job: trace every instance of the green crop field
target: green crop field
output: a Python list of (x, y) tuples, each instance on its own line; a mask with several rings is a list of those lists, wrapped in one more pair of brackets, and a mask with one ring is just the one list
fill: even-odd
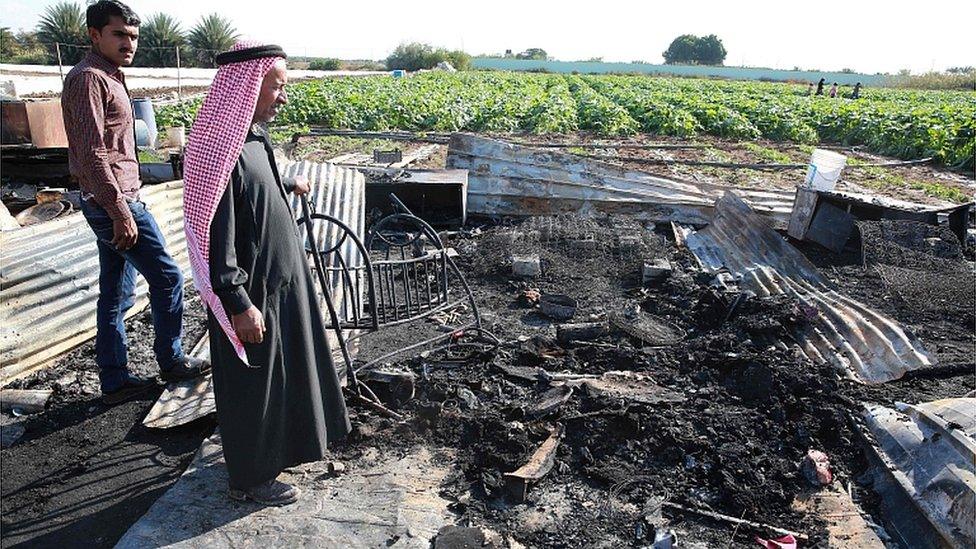
[[(709, 135), (745, 140), (761, 138), (802, 144), (831, 143), (863, 146), (876, 153), (910, 160), (931, 156), (946, 166), (973, 169), (976, 138), (976, 93), (966, 92), (866, 89), (859, 100), (806, 96), (806, 86), (755, 82), (741, 82), (637, 76), (589, 76), (488, 72), (463, 72), (459, 73), (426, 73), (398, 79), (385, 76), (318, 80), (297, 83), (289, 87), (289, 104), (281, 111), (277, 123), (342, 129), (377, 130), (563, 133), (586, 130), (605, 136), (622, 136), (643, 133), (685, 137)], [(158, 109), (159, 126), (190, 124), (200, 101)]]

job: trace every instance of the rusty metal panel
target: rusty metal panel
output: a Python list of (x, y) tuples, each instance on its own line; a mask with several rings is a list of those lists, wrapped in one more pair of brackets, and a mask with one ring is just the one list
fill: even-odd
[(865, 404), (864, 418), (867, 425), (868, 453), (873, 465), (874, 488), (881, 496), (893, 526), (887, 530), (908, 547), (947, 547), (970, 548), (976, 543), (976, 526), (973, 519), (976, 508), (976, 405), (976, 398), (953, 398), (913, 405), (896, 403), (894, 408)]
[(732, 193), (728, 193), (716, 203), (714, 216), (709, 225), (698, 231), (687, 231), (684, 236), (687, 247), (693, 252), (703, 270), (714, 273), (726, 268), (738, 278), (742, 286), (760, 296), (784, 294), (794, 296), (809, 312), (810, 330), (795, 334), (801, 349), (811, 360), (828, 360), (853, 379), (869, 384), (882, 383), (900, 378), (907, 372), (932, 365), (935, 361), (924, 348), (919, 340), (893, 320), (836, 291), (809, 260), (775, 231), (741, 199)]
[(27, 114), (26, 103), (21, 101), (1, 101), (0, 106), (0, 138), (0, 143), (7, 145), (27, 144), (31, 142), (30, 125)]
[(59, 99), (26, 103), (26, 111), (30, 126), (31, 143), (37, 148), (67, 148), (68, 144), (61, 106)]
[[(469, 134), (454, 134), (450, 142), (447, 160), (448, 167), (469, 170), (469, 211), (476, 213), (495, 215), (534, 215), (570, 211), (633, 211), (653, 221), (673, 221), (698, 224), (706, 221), (714, 202), (730, 187), (669, 179), (558, 151), (532, 148)], [(741, 194), (756, 210), (785, 224), (792, 209), (793, 191), (745, 191)]]

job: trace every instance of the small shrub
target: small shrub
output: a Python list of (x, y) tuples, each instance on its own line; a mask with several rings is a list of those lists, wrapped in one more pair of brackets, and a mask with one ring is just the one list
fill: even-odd
[(389, 70), (400, 69), (410, 71), (414, 71), (433, 68), (443, 61), (447, 61), (458, 70), (465, 70), (471, 67), (471, 56), (460, 50), (449, 51), (442, 48), (435, 48), (428, 44), (416, 43), (400, 44), (386, 59), (386, 65)]
[(339, 70), (341, 66), (340, 60), (335, 58), (316, 58), (309, 61), (308, 70), (317, 70), (330, 71)]

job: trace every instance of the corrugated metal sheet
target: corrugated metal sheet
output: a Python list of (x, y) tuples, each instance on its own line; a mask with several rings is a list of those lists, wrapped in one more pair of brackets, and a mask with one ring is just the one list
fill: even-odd
[[(303, 175), (311, 182), (312, 190), (308, 198), (310, 205), (315, 212), (329, 215), (343, 222), (363, 240), (365, 233), (365, 176), (359, 171), (330, 164), (303, 161), (281, 163), (280, 168), (283, 177)], [(332, 297), (335, 303), (344, 303), (344, 287), (340, 279), (341, 264), (336, 254), (331, 254), (326, 264)], [(329, 248), (337, 242), (341, 234), (339, 227), (331, 223), (317, 223), (315, 237), (320, 247)], [(352, 270), (363, 268), (365, 264), (364, 258), (351, 240), (347, 239), (338, 250), (345, 264)], [(291, 207), (299, 216), (302, 210), (299, 196), (291, 195)], [(352, 311), (337, 307), (340, 317), (351, 318)], [(306, 228), (303, 224), (298, 231), (302, 239), (306, 238)], [(333, 350), (337, 348), (337, 341), (331, 340)], [(326, 315), (324, 300), (320, 305)], [(362, 303), (362, 294), (356, 301)]]
[(864, 417), (873, 439), (869, 447), (874, 467), (874, 488), (881, 495), (893, 528), (887, 529), (908, 547), (944, 547), (971, 548), (976, 544), (976, 465), (976, 398), (954, 398), (913, 405), (897, 403), (895, 409), (874, 405), (865, 405)]
[(728, 193), (717, 202), (714, 216), (709, 225), (698, 231), (687, 231), (684, 236), (685, 244), (695, 255), (704, 270), (715, 273), (726, 268), (740, 279), (740, 284), (760, 296), (783, 294), (792, 295), (804, 305), (812, 318), (809, 331), (796, 334), (802, 350), (810, 359), (830, 361), (857, 380), (866, 383), (881, 383), (900, 378), (906, 372), (932, 365), (934, 361), (917, 339), (893, 320), (834, 290), (811, 262), (752, 211), (746, 203), (734, 194)]
[[(0, 386), (28, 373), (94, 336), (99, 266), (95, 238), (82, 214), (78, 213), (33, 226), (0, 233), (0, 372)], [(169, 251), (189, 279), (190, 271), (183, 228), (182, 195), (182, 181), (143, 188), (142, 197), (153, 214), (165, 237)], [(148, 285), (139, 276), (136, 292), (136, 303), (129, 313), (130, 318), (148, 305)]]
[[(216, 403), (213, 388), (213, 376), (208, 374), (197, 378), (168, 384), (163, 392), (143, 419), (143, 424), (148, 427), (155, 428), (170, 428), (186, 424), (216, 411)], [(190, 352), (191, 356), (210, 361), (209, 333), (205, 333)]]
[[(78, 213), (35, 226), (3, 232), (0, 238), (0, 385), (27, 374), (94, 336), (99, 266), (94, 236), (82, 215)], [(289, 163), (280, 165), (283, 175), (305, 174), (312, 186), (311, 201), (318, 210), (343, 220), (362, 235), (364, 230), (365, 179), (363, 175), (355, 171), (326, 164), (305, 162)], [(180, 266), (188, 282), (191, 277), (183, 228), (182, 180), (164, 184), (144, 187), (142, 197), (165, 235), (168, 250)], [(135, 315), (148, 304), (147, 284), (139, 276), (136, 303), (128, 316)], [(348, 260), (356, 261), (350, 243), (342, 250)], [(301, 212), (296, 199), (292, 198), (292, 205), (296, 212)], [(326, 242), (329, 236), (323, 233), (319, 241)]]
[[(710, 217), (714, 201), (730, 188), (724, 186), (673, 180), (557, 151), (531, 148), (469, 134), (456, 134), (451, 137), (447, 160), (448, 167), (469, 170), (469, 212), (499, 215), (536, 215), (570, 211), (633, 212), (653, 221), (671, 221), (705, 225)], [(793, 205), (793, 191), (741, 191), (742, 196), (758, 211), (785, 225)]]

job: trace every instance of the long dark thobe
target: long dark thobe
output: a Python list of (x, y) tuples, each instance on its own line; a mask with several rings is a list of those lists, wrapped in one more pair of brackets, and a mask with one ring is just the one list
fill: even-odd
[(218, 419), (231, 488), (244, 489), (275, 478), (284, 468), (324, 458), (327, 441), (342, 438), (350, 429), (343, 396), (328, 344), (311, 274), (286, 195), (295, 185), (279, 176), (270, 145), (264, 136), (250, 131), (225, 193), (220, 200), (211, 228), (210, 255), (211, 284), (230, 316), (244, 311), (253, 305), (262, 312), (267, 329), (262, 344), (244, 343), (249, 362), (257, 368), (248, 367), (238, 357), (213, 315), (209, 318), (210, 345)]

